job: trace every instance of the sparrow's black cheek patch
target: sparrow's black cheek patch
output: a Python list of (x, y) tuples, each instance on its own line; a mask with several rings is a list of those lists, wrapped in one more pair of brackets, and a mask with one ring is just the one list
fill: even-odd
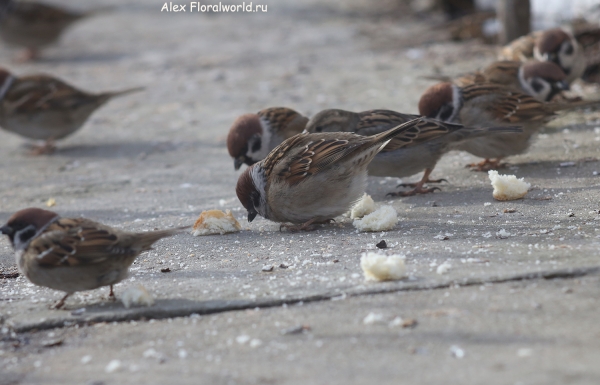
[(32, 226), (29, 226), (24, 229), (16, 233), (16, 236), (19, 244), (24, 244), (26, 243), (34, 237), (36, 233), (36, 229)]
[(568, 55), (572, 55), (574, 50), (573, 45), (570, 43), (565, 43), (564, 53)]
[(261, 150), (262, 144), (260, 138), (254, 138), (253, 141), (252, 146), (251, 148), (252, 152), (257, 152)]
[(533, 80), (531, 84), (531, 85), (535, 92), (539, 92), (544, 89), (544, 85), (537, 80)]

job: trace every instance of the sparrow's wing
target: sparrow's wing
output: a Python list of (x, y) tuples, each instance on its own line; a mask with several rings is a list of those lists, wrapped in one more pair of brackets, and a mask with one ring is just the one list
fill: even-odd
[(28, 252), (35, 252), (37, 261), (41, 266), (50, 267), (88, 265), (101, 263), (115, 257), (126, 258), (138, 254), (141, 250), (120, 245), (120, 236), (110, 228), (85, 219), (76, 219), (62, 218), (52, 224), (39, 236), (34, 239), (28, 247)]
[(546, 107), (545, 103), (537, 100), (531, 96), (507, 87), (503, 87), (499, 85), (486, 83), (484, 84), (477, 84), (463, 88), (462, 96), (465, 102), (473, 100), (477, 98), (485, 98), (487, 103), (481, 103), (487, 106), (486, 110), (498, 121), (514, 124), (536, 121), (546, 121), (555, 115)]
[[(287, 140), (279, 146), (281, 152), (294, 151), (288, 157), (287, 163), (282, 165), (277, 175), (291, 185), (297, 184), (306, 178), (316, 174), (333, 164), (340, 161), (349, 156), (358, 161), (355, 165), (370, 160), (380, 150), (382, 145), (397, 136), (414, 137), (419, 133), (417, 126), (423, 119), (413, 119), (381, 133), (367, 137), (344, 132), (309, 134), (307, 133), (301, 134)], [(280, 151), (273, 150), (268, 158), (276, 155), (281, 160), (284, 154), (273, 154)]]
[(309, 119), (289, 108), (283, 107), (273, 107), (259, 111), (257, 115), (266, 120), (269, 124), (271, 129), (276, 132), (280, 132), (282, 137), (287, 138), (299, 133), (303, 131)]
[(82, 92), (62, 81), (48, 76), (39, 75), (20, 78), (14, 83), (3, 99), (6, 107), (13, 110), (13, 112), (26, 114), (43, 110), (71, 109), (87, 103), (94, 102), (97, 98), (93, 95)]
[[(422, 118), (414, 127), (395, 136), (381, 152), (393, 151), (403, 147), (419, 144), (436, 138), (447, 133), (461, 129), (464, 126), (457, 124), (444, 123), (432, 119)], [(370, 110), (359, 114), (361, 119), (357, 127), (357, 133), (361, 135), (372, 135), (380, 133), (399, 125), (420, 117), (421, 116), (398, 113), (394, 111), (384, 110)]]
[(363, 141), (357, 140), (351, 141), (344, 139), (323, 139), (325, 138), (309, 142), (299, 154), (292, 159), (287, 168), (277, 175), (284, 179), (291, 185), (297, 184), (307, 177), (316, 174), (324, 168), (339, 160), (363, 143)]

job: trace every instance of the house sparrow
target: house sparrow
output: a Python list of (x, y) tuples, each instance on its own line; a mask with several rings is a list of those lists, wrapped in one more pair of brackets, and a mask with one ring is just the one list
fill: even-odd
[(272, 151), (265, 159), (249, 167), (240, 175), (236, 188), (238, 198), (247, 211), (249, 223), (259, 214), (265, 218), (280, 223), (290, 222), (299, 226), (281, 225), (292, 230), (308, 230), (312, 228), (310, 224), (327, 222), (347, 211), (365, 192), (367, 177), (367, 167), (377, 153), (395, 137), (401, 137), (405, 143), (409, 143), (419, 135), (421, 119), (414, 119), (382, 133), (367, 137), (349, 133), (301, 133), (286, 140)]
[(34, 149), (33, 154), (50, 153), (54, 148), (54, 141), (65, 137), (78, 130), (95, 110), (114, 97), (140, 91), (144, 88), (135, 88), (122, 91), (94, 94), (81, 91), (58, 79), (44, 75), (36, 75), (21, 77), (14, 76), (5, 69), (0, 67), (0, 127), (4, 129), (28, 138), (46, 141), (45, 145)]
[(303, 131), (309, 119), (291, 109), (284, 107), (275, 107), (264, 109), (255, 114), (246, 114), (237, 118), (230, 129), (227, 139), (227, 146), (229, 154), (234, 158), (234, 167), (236, 171), (244, 164), (251, 165), (265, 158), (269, 153), (273, 149), (287, 139)]
[(9, 45), (24, 47), (25, 51), (20, 60), (25, 61), (37, 58), (40, 49), (55, 42), (67, 28), (77, 21), (97, 14), (106, 11), (105, 8), (86, 12), (77, 12), (63, 9), (55, 6), (29, 1), (0, 0), (0, 38)]
[(566, 80), (566, 76), (560, 67), (553, 62), (532, 60), (526, 62), (512, 61), (497, 61), (492, 63), (480, 71), (460, 76), (454, 79), (446, 77), (432, 76), (427, 78), (442, 81), (449, 81), (461, 87), (479, 83), (492, 83), (514, 88), (530, 95), (541, 101), (549, 101), (555, 96), (565, 90), (569, 90), (569, 84)]
[[(422, 188), (425, 183), (440, 183), (445, 179), (430, 180), (429, 177), (435, 166), (443, 154), (450, 150), (450, 145), (477, 136), (482, 136), (489, 132), (504, 131), (508, 132), (519, 131), (513, 127), (507, 127), (484, 129), (474, 129), (457, 124), (445, 123), (430, 119), (423, 119), (417, 125), (419, 133), (409, 144), (405, 143), (398, 137), (392, 139), (389, 144), (378, 153), (368, 166), (368, 172), (369, 176), (394, 177), (402, 178), (424, 171), (423, 177), (417, 184), (400, 184), (404, 187), (414, 187), (411, 191), (399, 193), (394, 192), (387, 194), (393, 196), (410, 196), (421, 193), (429, 193), (440, 189), (436, 187), (430, 188)], [(395, 126), (420, 117), (416, 115), (404, 114), (388, 110), (371, 110), (358, 113), (335, 109), (328, 109), (320, 112), (310, 119), (305, 130), (309, 132), (352, 132), (360, 135), (369, 136), (381, 133)]]
[[(486, 160), (478, 165), (478, 170), (488, 170), (498, 167), (501, 159), (513, 155), (521, 154), (527, 150), (534, 134), (546, 123), (556, 117), (557, 111), (589, 106), (598, 105), (598, 101), (588, 101), (568, 103), (545, 103), (518, 91), (495, 84), (485, 83), (474, 84), (462, 88), (447, 82), (437, 84), (426, 90), (419, 102), (419, 111), (422, 115), (447, 122), (463, 124), (467, 126), (480, 127), (511, 125), (522, 126), (523, 132), (514, 134), (497, 133), (475, 138), (452, 146), (453, 149), (466, 151), (476, 156), (482, 157)], [(497, 160), (491, 162), (492, 157)]]
[(176, 234), (180, 229), (133, 233), (120, 230), (83, 218), (62, 218), (55, 212), (34, 208), (28, 208), (15, 212), (0, 229), (1, 233), (7, 235), (16, 253), (16, 262), (20, 271), (34, 284), (65, 292), (65, 296), (52, 307), (61, 308), (68, 296), (78, 291), (92, 290), (104, 286), (110, 286), (110, 296), (114, 297), (113, 286), (127, 277), (129, 267), (140, 253), (150, 250), (152, 245), (162, 238)]
[(566, 75), (566, 80), (569, 84), (581, 77), (585, 70), (586, 66), (585, 59), (581, 45), (577, 41), (571, 32), (564, 28), (555, 28), (542, 31), (537, 31), (517, 39), (502, 48), (499, 58), (502, 60), (507, 60), (526, 61), (534, 58), (540, 61), (548, 61), (559, 65)]

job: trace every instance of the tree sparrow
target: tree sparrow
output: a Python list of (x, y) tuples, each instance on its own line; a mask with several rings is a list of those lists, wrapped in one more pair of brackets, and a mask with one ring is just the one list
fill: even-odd
[(419, 112), (426, 117), (454, 123), (460, 123), (467, 126), (480, 127), (517, 125), (522, 127), (522, 132), (509, 135), (505, 133), (496, 133), (468, 140), (453, 146), (453, 149), (466, 151), (476, 156), (482, 157), (486, 160), (477, 166), (479, 170), (486, 170), (498, 167), (500, 160), (505, 157), (520, 154), (527, 150), (534, 135), (543, 125), (556, 117), (555, 112), (574, 108), (597, 105), (598, 101), (586, 102), (575, 102), (566, 104), (541, 102), (530, 96), (515, 90), (495, 84), (485, 83), (475, 84), (461, 88), (456, 85), (447, 82), (434, 85), (425, 91), (419, 102)]
[(110, 296), (114, 297), (113, 286), (127, 277), (129, 267), (140, 253), (150, 250), (152, 245), (162, 238), (171, 236), (177, 233), (180, 229), (135, 233), (118, 230), (84, 218), (62, 218), (55, 212), (34, 208), (29, 208), (15, 212), (0, 229), (1, 233), (7, 235), (16, 253), (16, 262), (20, 271), (34, 284), (65, 292), (65, 296), (52, 307), (61, 308), (68, 296), (78, 291), (92, 290), (104, 286), (110, 286)]
[(55, 6), (29, 1), (0, 0), (0, 34), (0, 38), (9, 45), (24, 47), (25, 51), (21, 58), (23, 62), (37, 57), (40, 49), (55, 42), (67, 28), (77, 21), (105, 11), (105, 8), (86, 12), (78, 12), (66, 10)]
[(419, 135), (421, 119), (414, 119), (385, 132), (367, 137), (349, 133), (301, 133), (286, 140), (272, 151), (265, 159), (249, 167), (240, 175), (236, 188), (238, 198), (247, 211), (249, 223), (259, 214), (265, 218), (280, 223), (290, 222), (299, 226), (281, 225), (292, 230), (311, 230), (311, 224), (327, 222), (347, 211), (365, 192), (367, 177), (367, 167), (377, 153), (395, 137), (401, 137), (404, 143), (409, 143)]
[(586, 67), (585, 59), (582, 48), (571, 32), (564, 28), (555, 28), (542, 31), (537, 31), (517, 39), (502, 48), (499, 58), (503, 60), (527, 61), (533, 58), (540, 61), (548, 61), (559, 65), (566, 75), (566, 80), (569, 84), (581, 77)]
[(5, 69), (0, 67), (0, 127), (6, 130), (31, 139), (47, 141), (44, 145), (35, 149), (34, 154), (48, 153), (54, 149), (53, 140), (62, 139), (78, 130), (95, 110), (114, 97), (140, 91), (144, 88), (135, 88), (122, 91), (94, 94), (81, 91), (58, 79), (44, 75), (36, 75), (21, 77), (14, 76)]
[[(429, 176), (442, 155), (451, 149), (451, 145), (475, 137), (483, 136), (488, 133), (499, 132), (519, 132), (518, 128), (510, 127), (476, 129), (429, 119), (423, 119), (416, 125), (419, 129), (419, 135), (407, 144), (398, 137), (392, 139), (389, 144), (378, 153), (368, 166), (368, 172), (369, 176), (394, 177), (402, 178), (424, 171), (423, 177), (417, 184), (403, 184), (399, 186), (414, 187), (411, 191), (399, 193), (394, 192), (387, 194), (393, 196), (409, 196), (421, 193), (429, 193), (440, 189), (436, 187), (430, 188), (422, 188), (425, 183), (440, 183), (445, 179), (430, 180)], [(352, 132), (360, 135), (369, 136), (381, 133), (395, 126), (420, 117), (416, 115), (410, 115), (388, 110), (371, 110), (358, 113), (335, 109), (330, 109), (319, 112), (311, 118), (306, 127), (307, 132)]]
[(552, 62), (532, 60), (527, 62), (511, 61), (497, 61), (492, 63), (482, 70), (457, 77), (453, 79), (446, 77), (433, 76), (427, 78), (443, 81), (449, 81), (461, 87), (479, 83), (492, 83), (514, 88), (530, 95), (541, 101), (549, 101), (556, 95), (565, 90), (569, 90), (569, 85), (566, 81), (566, 76), (560, 67)]
[(265, 158), (269, 153), (273, 149), (287, 139), (303, 131), (309, 119), (291, 109), (284, 107), (274, 107), (261, 110), (255, 114), (246, 114), (237, 118), (230, 129), (227, 139), (227, 147), (229, 153), (234, 160), (234, 167), (237, 171), (243, 164), (251, 165)]

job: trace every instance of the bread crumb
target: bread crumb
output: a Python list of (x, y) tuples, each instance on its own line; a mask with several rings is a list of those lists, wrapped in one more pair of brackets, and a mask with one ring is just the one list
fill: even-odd
[(528, 190), (531, 186), (529, 183), (525, 182), (523, 178), (517, 179), (515, 175), (499, 175), (497, 171), (493, 170), (489, 170), (488, 175), (494, 189), (493, 192), (493, 197), (497, 200), (504, 201), (521, 199), (527, 194)]
[(406, 276), (406, 267), (404, 261), (404, 256), (400, 255), (394, 255), (386, 256), (372, 252), (362, 253), (361, 260), (361, 267), (367, 281), (371, 280), (375, 281), (396, 280), (401, 279)]
[(226, 210), (226, 212), (219, 210), (208, 210), (201, 213), (194, 225), (192, 235), (197, 236), (205, 235), (233, 233), (241, 231), (241, 226), (232, 214), (230, 210)]
[(353, 219), (361, 218), (375, 211), (375, 205), (374, 200), (366, 192), (362, 197), (352, 208), (350, 214), (350, 218)]
[(154, 304), (154, 300), (150, 293), (141, 285), (137, 285), (137, 286), (126, 289), (120, 297), (122, 302), (127, 309), (133, 306), (151, 306)]
[(436, 272), (438, 274), (442, 275), (448, 273), (452, 266), (449, 262), (444, 262), (437, 267)]
[(382, 314), (370, 312), (363, 320), (363, 324), (367, 325), (377, 323), (383, 322), (384, 318)]
[(361, 231), (372, 231), (370, 232), (389, 230), (393, 228), (398, 223), (397, 211), (391, 206), (382, 206), (375, 211), (365, 216), (361, 219), (355, 219), (353, 222), (354, 227)]
[(504, 229), (502, 229), (496, 233), (496, 236), (501, 239), (505, 239), (511, 236), (511, 233), (510, 233)]
[(111, 360), (107, 366), (105, 368), (105, 372), (108, 373), (112, 373), (120, 369), (121, 365), (121, 364), (120, 360)]

